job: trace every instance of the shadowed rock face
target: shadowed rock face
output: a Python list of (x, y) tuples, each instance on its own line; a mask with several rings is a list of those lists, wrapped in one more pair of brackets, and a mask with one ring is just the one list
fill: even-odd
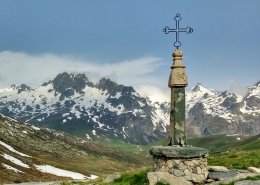
[(73, 75), (75, 74), (69, 74), (65, 72), (56, 76), (53, 81), (52, 80), (54, 90), (60, 93), (64, 93), (69, 89), (74, 90), (77, 92), (81, 92), (86, 86), (87, 85), (91, 87), (95, 86), (92, 84), (94, 83), (89, 82), (87, 77), (83, 74), (79, 74)]

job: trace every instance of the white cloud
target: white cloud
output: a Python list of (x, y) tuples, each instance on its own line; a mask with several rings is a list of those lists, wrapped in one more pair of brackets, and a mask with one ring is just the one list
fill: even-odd
[(235, 94), (240, 96), (244, 96), (246, 95), (248, 91), (247, 87), (243, 85), (240, 81), (236, 80), (232, 80), (230, 83), (229, 91)]
[(164, 90), (160, 90), (160, 86), (164, 87), (163, 84), (167, 87), (167, 80), (164, 80), (161, 74), (157, 73), (162, 64), (161, 59), (154, 57), (143, 57), (130, 60), (126, 60), (116, 63), (95, 63), (95, 62), (78, 58), (69, 56), (49, 54), (32, 55), (22, 52), (2, 51), (4, 52), (0, 52), (0, 87), (7, 87), (13, 84), (19, 85), (23, 83), (34, 87), (53, 79), (58, 74), (62, 72), (74, 72), (85, 73), (86, 75), (91, 81), (96, 82), (103, 77), (107, 77), (121, 84), (133, 86), (141, 94), (149, 97), (153, 100), (158, 101), (167, 100), (167, 96)]
[(154, 102), (163, 102), (168, 101), (169, 103), (170, 99), (170, 90), (168, 89), (162, 89), (155, 86), (147, 85), (140, 85), (142, 86), (138, 86), (136, 89), (140, 95), (145, 96), (143, 97), (148, 97)]

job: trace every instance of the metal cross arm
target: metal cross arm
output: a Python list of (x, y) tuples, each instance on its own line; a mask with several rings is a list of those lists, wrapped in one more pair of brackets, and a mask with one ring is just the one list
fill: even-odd
[(176, 28), (172, 29), (167, 26), (163, 29), (163, 33), (164, 31), (166, 35), (167, 34), (171, 32), (175, 32), (176, 34), (176, 40), (174, 44), (175, 47), (177, 47), (177, 49), (181, 46), (181, 42), (179, 40), (179, 33), (182, 32), (186, 32), (188, 34), (193, 32), (193, 29), (191, 27), (181, 28), (179, 26), (179, 22), (181, 19), (181, 18), (180, 14), (176, 14), (176, 17), (175, 15), (174, 19), (176, 23)]

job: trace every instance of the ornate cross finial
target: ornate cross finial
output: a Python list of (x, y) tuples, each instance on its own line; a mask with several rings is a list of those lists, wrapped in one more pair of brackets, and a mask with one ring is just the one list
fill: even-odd
[(176, 34), (176, 43), (175, 41), (174, 45), (177, 49), (181, 46), (181, 42), (179, 40), (179, 32), (186, 32), (188, 34), (193, 32), (193, 29), (191, 27), (183, 28), (179, 28), (179, 22), (181, 19), (181, 18), (180, 14), (176, 14), (176, 17), (175, 15), (174, 19), (176, 22), (176, 28), (174, 29), (172, 29), (167, 26), (163, 29), (163, 33), (164, 31), (166, 35), (167, 34), (171, 32), (175, 32)]

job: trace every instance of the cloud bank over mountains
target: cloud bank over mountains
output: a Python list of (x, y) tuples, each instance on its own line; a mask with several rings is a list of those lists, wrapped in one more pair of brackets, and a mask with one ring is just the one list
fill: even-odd
[[(45, 54), (32, 55), (24, 52), (2, 51), (4, 52), (0, 52), (0, 88), (8, 87), (12, 84), (16, 84), (19, 85), (23, 83), (35, 87), (51, 79), (61, 72), (72, 72), (85, 73), (90, 80), (94, 82), (98, 81), (101, 77), (107, 77), (119, 83), (135, 87), (142, 95), (157, 99), (163, 99), (167, 98), (161, 87), (164, 82), (167, 82), (162, 75), (158, 75), (157, 71), (163, 65), (160, 58), (154, 57), (141, 57), (136, 59), (126, 60), (114, 63), (108, 62), (102, 63), (65, 55)], [(166, 83), (165, 88), (167, 88)]]
[[(116, 62), (112, 61), (94, 61), (73, 56), (52, 54), (51, 53), (35, 54), (34, 55), (23, 52), (3, 51), (0, 54), (0, 88), (8, 87), (12, 84), (20, 85), (24, 83), (33, 87), (37, 86), (54, 78), (58, 74), (63, 72), (84, 73), (91, 81), (96, 82), (103, 77), (107, 77), (118, 83), (134, 87), (142, 96), (147, 96), (154, 101), (169, 101), (170, 95), (167, 85), (169, 73), (165, 74), (166, 68), (170, 73), (169, 64), (160, 58), (151, 56), (125, 60)], [(247, 87), (238, 80), (231, 80), (229, 83), (229, 91), (242, 96), (246, 95), (247, 91)], [(188, 89), (193, 88), (190, 85)]]

